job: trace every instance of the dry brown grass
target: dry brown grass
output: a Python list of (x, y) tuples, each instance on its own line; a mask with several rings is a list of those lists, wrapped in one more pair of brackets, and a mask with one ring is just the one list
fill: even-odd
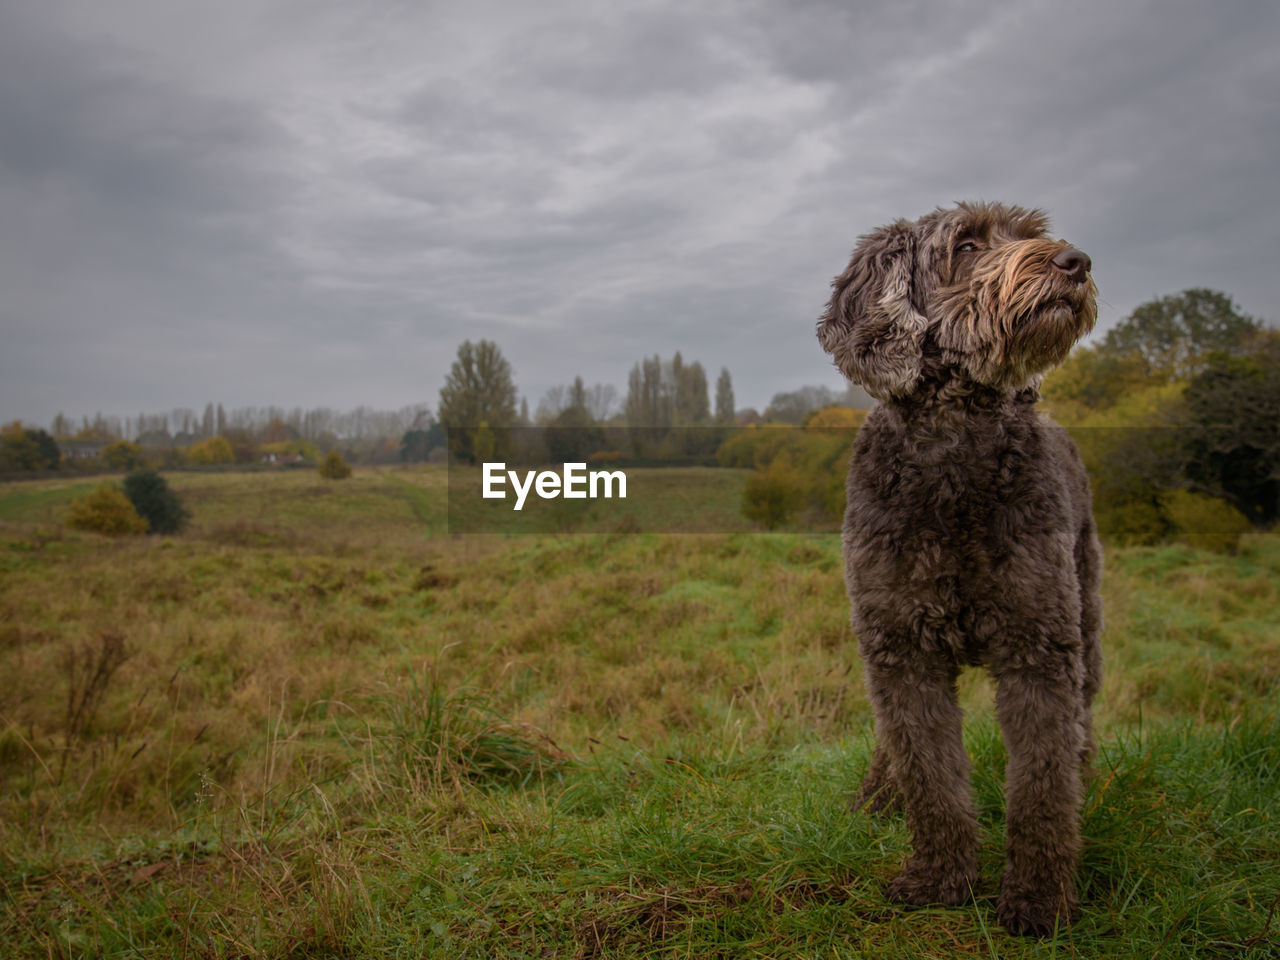
[[(392, 936), (402, 929), (419, 953), (524, 949), (565, 956), (597, 949), (662, 950), (758, 914), (756, 930), (779, 928), (769, 950), (786, 954), (789, 918), (810, 916), (806, 944), (865, 914), (867, 942), (902, 957), (928, 951), (989, 954), (987, 936), (964, 914), (913, 919), (885, 912), (874, 884), (893, 868), (895, 833), (848, 820), (841, 794), (857, 780), (842, 748), (861, 756), (868, 714), (841, 578), (838, 538), (808, 535), (449, 537), (443, 532), (442, 472), (385, 470), (329, 485), (313, 474), (179, 475), (170, 480), (195, 515), (183, 536), (120, 541), (63, 530), (59, 515), (75, 486), (0, 487), (0, 672), (0, 798), (0, 895), (12, 909), (0, 932), (38, 954), (89, 954), (128, 942), (164, 944), (173, 955), (360, 955), (403, 948)], [(1277, 540), (1260, 536), (1231, 558), (1179, 548), (1111, 552), (1106, 577), (1108, 673), (1098, 715), (1104, 738), (1134, 722), (1235, 720), (1274, 693), (1280, 678)], [(998, 753), (987, 680), (971, 671), (961, 681), (982, 804), (999, 810)], [(1124, 842), (1164, 787), (1131, 785), (1101, 795)], [(1240, 810), (1214, 829), (1260, 817), (1258, 798), (1241, 794)], [(1120, 873), (1113, 902), (1129, 903), (1135, 881)], [(1141, 942), (1148, 957), (1167, 931)], [(1136, 846), (1116, 862), (1144, 862)], [(1252, 833), (1249, 850), (1272, 856)]]

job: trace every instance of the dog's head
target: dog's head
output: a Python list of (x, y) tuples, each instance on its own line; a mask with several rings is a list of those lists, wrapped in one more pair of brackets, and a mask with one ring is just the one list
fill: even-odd
[(1006, 205), (961, 203), (951, 210), (940, 209), (913, 222), (900, 220), (862, 237), (846, 270), (834, 280), (832, 297), (818, 325), (818, 340), (847, 378), (882, 400), (910, 397), (925, 378), (959, 377), (1003, 392), (1016, 391), (1065, 358), (1074, 343), (1091, 329), (1096, 319), (1096, 289), (1090, 276), (1091, 260), (1082, 251), (1046, 236), (1048, 221), (1042, 213)]

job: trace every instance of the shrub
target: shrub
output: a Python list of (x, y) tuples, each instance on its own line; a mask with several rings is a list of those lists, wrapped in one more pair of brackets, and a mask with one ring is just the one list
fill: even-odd
[(717, 459), (722, 466), (734, 468), (765, 468), (791, 440), (797, 432), (794, 428), (771, 426), (759, 428), (752, 428), (735, 431), (717, 449)]
[(1251, 530), (1250, 522), (1243, 514), (1227, 501), (1204, 494), (1185, 490), (1173, 490), (1161, 496), (1161, 504), (1177, 530), (1178, 539), (1198, 548), (1234, 554), (1241, 535)]
[(187, 448), (187, 456), (191, 464), (210, 465), (234, 462), (236, 458), (234, 449), (230, 441), (222, 436), (213, 436), (200, 441)]
[(1099, 536), (1104, 540), (1120, 546), (1149, 546), (1167, 541), (1173, 532), (1172, 523), (1166, 510), (1161, 507), (1159, 492), (1150, 491), (1148, 496), (1105, 502), (1100, 497), (1095, 497), (1093, 508)]
[(142, 450), (138, 444), (120, 440), (110, 444), (103, 449), (100, 455), (105, 464), (112, 469), (119, 470), (133, 470), (139, 468), (142, 463)]
[(865, 422), (868, 411), (839, 406), (828, 406), (813, 411), (806, 418), (803, 425), (807, 428), (836, 429), (856, 430), (861, 427)]
[[(775, 463), (785, 462), (789, 467), (783, 474), (790, 474), (799, 490), (800, 502), (790, 508), (788, 513), (806, 506), (812, 514), (839, 521), (843, 516), (845, 507), (845, 483), (849, 456), (856, 430), (852, 423), (861, 418), (861, 410), (843, 413), (820, 412), (819, 421), (846, 420), (851, 422), (835, 427), (829, 426), (806, 428), (768, 427), (735, 431), (718, 449), (717, 458), (724, 467), (754, 467), (760, 474), (767, 474)], [(762, 503), (753, 509), (766, 510)]]
[(317, 469), (321, 477), (337, 480), (349, 477), (353, 471), (337, 450), (331, 450), (325, 457)]
[(67, 523), (71, 528), (113, 536), (143, 534), (147, 529), (147, 521), (141, 517), (131, 502), (120, 489), (108, 483), (103, 483), (85, 497), (73, 501), (70, 507)]
[(188, 512), (162, 476), (154, 470), (144, 469), (129, 474), (124, 481), (124, 493), (140, 516), (147, 522), (149, 533), (170, 534), (180, 532), (189, 517)]
[(767, 469), (757, 470), (748, 478), (744, 487), (742, 513), (749, 519), (761, 524), (770, 530), (777, 528), (804, 503), (804, 482), (800, 474), (783, 459), (777, 459)]

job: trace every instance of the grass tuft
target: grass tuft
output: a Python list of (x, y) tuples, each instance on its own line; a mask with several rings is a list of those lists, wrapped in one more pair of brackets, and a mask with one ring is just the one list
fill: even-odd
[(561, 771), (569, 759), (550, 737), (530, 724), (509, 721), (495, 707), (492, 693), (468, 685), (448, 690), (441, 680), (436, 664), (425, 666), (420, 675), (410, 671), (408, 689), (402, 696), (371, 699), (370, 703), (385, 720), (385, 728), (375, 727), (369, 741), (375, 752), (374, 766), (389, 773), (396, 789), (408, 788), (420, 792), (439, 792), (469, 783), (487, 786), (526, 787), (534, 781)]

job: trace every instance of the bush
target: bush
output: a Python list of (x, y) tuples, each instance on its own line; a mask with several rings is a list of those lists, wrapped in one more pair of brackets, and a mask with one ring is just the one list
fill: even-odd
[(1161, 496), (1161, 504), (1177, 530), (1178, 539), (1198, 548), (1235, 554), (1241, 534), (1251, 531), (1251, 524), (1243, 514), (1227, 501), (1204, 494), (1185, 490), (1173, 490)]
[(85, 497), (73, 501), (70, 507), (67, 523), (71, 528), (113, 536), (144, 534), (147, 530), (147, 521), (141, 517), (131, 502), (120, 489), (109, 483), (103, 483)]
[(770, 530), (774, 530), (803, 505), (805, 498), (805, 487), (802, 476), (783, 459), (777, 459), (766, 469), (758, 470), (748, 478), (744, 487), (742, 512), (748, 519), (761, 524)]
[(868, 411), (839, 406), (829, 406), (815, 410), (807, 416), (804, 422), (806, 428), (853, 430), (860, 428), (865, 422)]
[(200, 441), (187, 448), (186, 453), (189, 460), (192, 464), (205, 465), (211, 465), (235, 462), (236, 457), (234, 448), (229, 440), (222, 436), (213, 436)]
[(147, 522), (149, 533), (171, 534), (180, 532), (189, 517), (189, 513), (161, 475), (154, 470), (144, 469), (129, 474), (124, 481), (124, 493), (140, 516)]
[(733, 431), (729, 438), (722, 443), (716, 452), (717, 459), (722, 466), (733, 468), (765, 468), (790, 443), (797, 432), (795, 428), (768, 426)]
[(1099, 536), (1105, 541), (1121, 546), (1152, 546), (1169, 540), (1173, 532), (1173, 526), (1166, 510), (1162, 508), (1159, 492), (1151, 490), (1146, 498), (1137, 497), (1105, 503), (1095, 496), (1094, 513)]
[(331, 450), (326, 456), (317, 469), (321, 477), (337, 480), (349, 477), (353, 471), (337, 450)]
[(799, 488), (800, 503), (790, 508), (795, 511), (805, 506), (813, 515), (839, 521), (844, 515), (847, 466), (861, 411), (847, 411), (851, 415), (819, 411), (818, 421), (848, 420), (844, 425), (806, 428), (768, 427), (735, 431), (718, 449), (717, 458), (723, 467), (752, 467), (766, 475), (775, 463), (784, 462)]
[(110, 444), (102, 450), (100, 456), (103, 462), (111, 469), (125, 471), (137, 469), (142, 465), (142, 450), (138, 444), (120, 440)]

